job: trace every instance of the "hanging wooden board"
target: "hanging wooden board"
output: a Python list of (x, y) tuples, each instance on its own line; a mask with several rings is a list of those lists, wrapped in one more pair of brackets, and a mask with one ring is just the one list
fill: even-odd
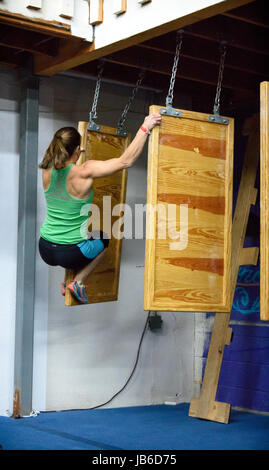
[[(210, 122), (208, 114), (179, 110), (183, 117), (163, 116), (161, 126), (154, 128), (149, 140), (147, 211), (144, 294), (144, 310), (166, 311), (229, 312), (231, 307), (231, 248), (232, 208), (234, 122), (230, 117), (228, 125)], [(171, 231), (173, 216), (169, 215), (170, 205), (176, 206), (176, 232)], [(150, 112), (160, 112), (160, 106), (150, 106)], [(163, 210), (153, 211), (159, 204)]]
[(260, 319), (264, 321), (269, 321), (269, 82), (262, 82), (260, 86)]
[[(110, 176), (102, 178), (96, 178), (93, 183), (94, 191), (94, 197), (92, 203), (99, 207), (100, 213), (100, 229), (111, 236), (108, 249), (103, 259), (85, 282), (88, 299), (90, 303), (113, 301), (117, 300), (119, 280), (121, 251), (122, 241), (120, 235), (122, 228), (118, 222), (120, 214), (116, 209), (113, 214), (113, 209), (116, 205), (125, 203), (127, 176), (127, 170), (125, 169)], [(78, 129), (82, 137), (81, 145), (85, 150), (77, 164), (82, 164), (87, 160), (91, 159), (98, 160), (105, 160), (120, 157), (130, 143), (130, 136), (125, 137), (117, 136), (116, 129), (102, 125), (99, 132), (88, 131), (88, 122), (79, 122)], [(80, 305), (67, 289), (65, 297), (65, 305), (70, 306)], [(74, 276), (74, 272), (66, 269), (66, 282), (67, 284), (73, 280)], [(95, 229), (90, 225), (89, 230)]]

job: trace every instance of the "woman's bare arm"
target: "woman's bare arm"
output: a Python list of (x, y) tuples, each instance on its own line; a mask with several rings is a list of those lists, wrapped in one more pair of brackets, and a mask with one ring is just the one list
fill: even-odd
[[(131, 167), (138, 158), (142, 151), (148, 136), (143, 130), (139, 129), (136, 134), (135, 138), (133, 140), (124, 152), (120, 157), (116, 158), (109, 159), (105, 161), (93, 160), (89, 160), (81, 166), (81, 176), (85, 178), (94, 178), (103, 177), (111, 175), (120, 170)], [(161, 115), (157, 113), (153, 113), (145, 118), (143, 126), (150, 131), (157, 125), (160, 125), (161, 121)]]

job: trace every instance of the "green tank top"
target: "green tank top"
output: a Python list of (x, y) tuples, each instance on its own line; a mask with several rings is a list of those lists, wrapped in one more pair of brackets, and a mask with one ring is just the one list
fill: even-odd
[(76, 244), (87, 239), (88, 223), (88, 217), (90, 209), (90, 204), (93, 198), (93, 187), (91, 190), (90, 196), (85, 199), (80, 199), (73, 196), (67, 191), (66, 180), (68, 173), (75, 164), (71, 164), (61, 169), (57, 170), (52, 166), (51, 170), (50, 187), (44, 192), (46, 200), (46, 217), (44, 222), (41, 227), (40, 232), (41, 237), (51, 242), (59, 244)]

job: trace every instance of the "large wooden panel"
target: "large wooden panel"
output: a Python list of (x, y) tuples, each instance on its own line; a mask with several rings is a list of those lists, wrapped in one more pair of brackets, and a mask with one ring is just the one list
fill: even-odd
[[(229, 312), (232, 304), (231, 285), (231, 252), (233, 157), (233, 142), (234, 124), (231, 118), (228, 125), (209, 122), (209, 115), (195, 112), (181, 110), (182, 117), (163, 116), (161, 126), (154, 129), (150, 137), (148, 163), (147, 228), (145, 262), (144, 309), (162, 311), (216, 311)], [(180, 234), (178, 240), (172, 240), (168, 230), (172, 220), (168, 213), (169, 204), (176, 205), (177, 220), (176, 229)], [(151, 211), (159, 204), (165, 207), (165, 212), (159, 217), (160, 211)], [(149, 112), (160, 112), (160, 107), (152, 106)]]
[(261, 320), (269, 321), (269, 82), (262, 82), (260, 88), (260, 143), (261, 147), (260, 152), (260, 316)]
[[(94, 197), (92, 203), (99, 207), (100, 213), (100, 229), (111, 236), (109, 246), (104, 258), (85, 282), (89, 303), (93, 303), (117, 300), (118, 296), (121, 250), (122, 241), (120, 235), (121, 228), (120, 223), (116, 223), (119, 219), (120, 213), (116, 210), (112, 216), (114, 206), (125, 203), (127, 176), (127, 170), (125, 169), (110, 176), (103, 178), (96, 178), (94, 181)], [(87, 130), (88, 122), (80, 122), (78, 128), (82, 136), (82, 145), (86, 150), (78, 163), (81, 164), (89, 159), (100, 160), (105, 160), (119, 157), (124, 151), (130, 142), (130, 137), (122, 137), (116, 135), (116, 129), (102, 125), (100, 132), (95, 132)], [(65, 296), (65, 305), (72, 306), (80, 304), (73, 297), (68, 290)], [(66, 272), (66, 283), (71, 282), (74, 277), (74, 273), (68, 269)], [(91, 225), (89, 227), (90, 231), (96, 228)]]

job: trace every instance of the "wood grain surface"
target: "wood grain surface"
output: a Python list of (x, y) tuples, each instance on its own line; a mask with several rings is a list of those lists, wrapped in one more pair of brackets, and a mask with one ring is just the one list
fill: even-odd
[[(121, 249), (122, 241), (118, 235), (121, 228), (118, 223), (118, 231), (114, 231), (114, 235), (111, 229), (120, 216), (111, 216), (114, 206), (125, 202), (127, 179), (127, 170), (124, 169), (110, 176), (102, 178), (96, 178), (94, 181), (94, 197), (92, 203), (98, 205), (100, 212), (100, 230), (102, 230), (111, 236), (108, 249), (102, 261), (89, 276), (85, 283), (89, 303), (93, 303), (110, 301), (114, 301), (118, 299), (118, 291), (120, 268)], [(116, 135), (116, 129), (106, 126), (101, 126), (100, 132), (88, 131), (88, 122), (79, 122), (78, 129), (82, 137), (81, 145), (87, 150), (82, 153), (79, 162), (81, 164), (90, 159), (99, 160), (105, 160), (119, 157), (124, 151), (128, 145), (130, 140), (130, 136), (122, 137)], [(65, 296), (65, 305), (72, 306), (79, 304), (68, 290)], [(66, 270), (66, 283), (72, 282), (74, 276), (74, 271)], [(111, 205), (107, 204), (103, 204), (104, 198), (111, 195)], [(106, 212), (103, 218), (103, 208), (105, 208)], [(89, 231), (94, 230), (94, 227), (90, 226)]]
[(262, 82), (260, 86), (260, 167), (260, 246), (260, 319), (262, 320), (269, 321), (269, 82)]
[[(231, 289), (233, 302), (237, 283), (239, 270), (241, 263), (250, 264), (257, 261), (257, 248), (252, 246), (250, 251), (244, 245), (251, 204), (255, 204), (257, 193), (255, 184), (259, 160), (259, 126), (255, 115), (245, 121), (243, 132), (245, 136), (248, 136), (247, 144), (237, 197), (232, 226)], [(189, 416), (221, 422), (228, 424), (230, 415), (230, 403), (221, 402), (216, 400), (216, 397), (225, 346), (230, 345), (232, 330), (229, 326), (231, 317), (231, 308), (230, 312), (219, 312), (215, 315), (210, 344), (207, 356), (206, 366), (204, 371), (200, 397), (193, 398), (190, 405)]]
[[(156, 210), (153, 216), (148, 207), (147, 216), (147, 231), (145, 261), (144, 310), (175, 311), (214, 311), (228, 312), (231, 307), (231, 252), (233, 161), (233, 146), (234, 122), (229, 117), (229, 125), (211, 123), (207, 114), (181, 110), (183, 117), (163, 116), (161, 126), (154, 128), (149, 141), (148, 166), (148, 183), (147, 204), (154, 207), (161, 204), (166, 207), (166, 217), (160, 217)], [(180, 206), (187, 205), (187, 239), (181, 249), (171, 249), (171, 234), (168, 227), (172, 219), (168, 215), (168, 207), (171, 203), (175, 205), (176, 221), (175, 227), (180, 241), (182, 225)], [(151, 105), (150, 112), (160, 112), (160, 107)], [(167, 236), (162, 238), (159, 235), (159, 230)]]

